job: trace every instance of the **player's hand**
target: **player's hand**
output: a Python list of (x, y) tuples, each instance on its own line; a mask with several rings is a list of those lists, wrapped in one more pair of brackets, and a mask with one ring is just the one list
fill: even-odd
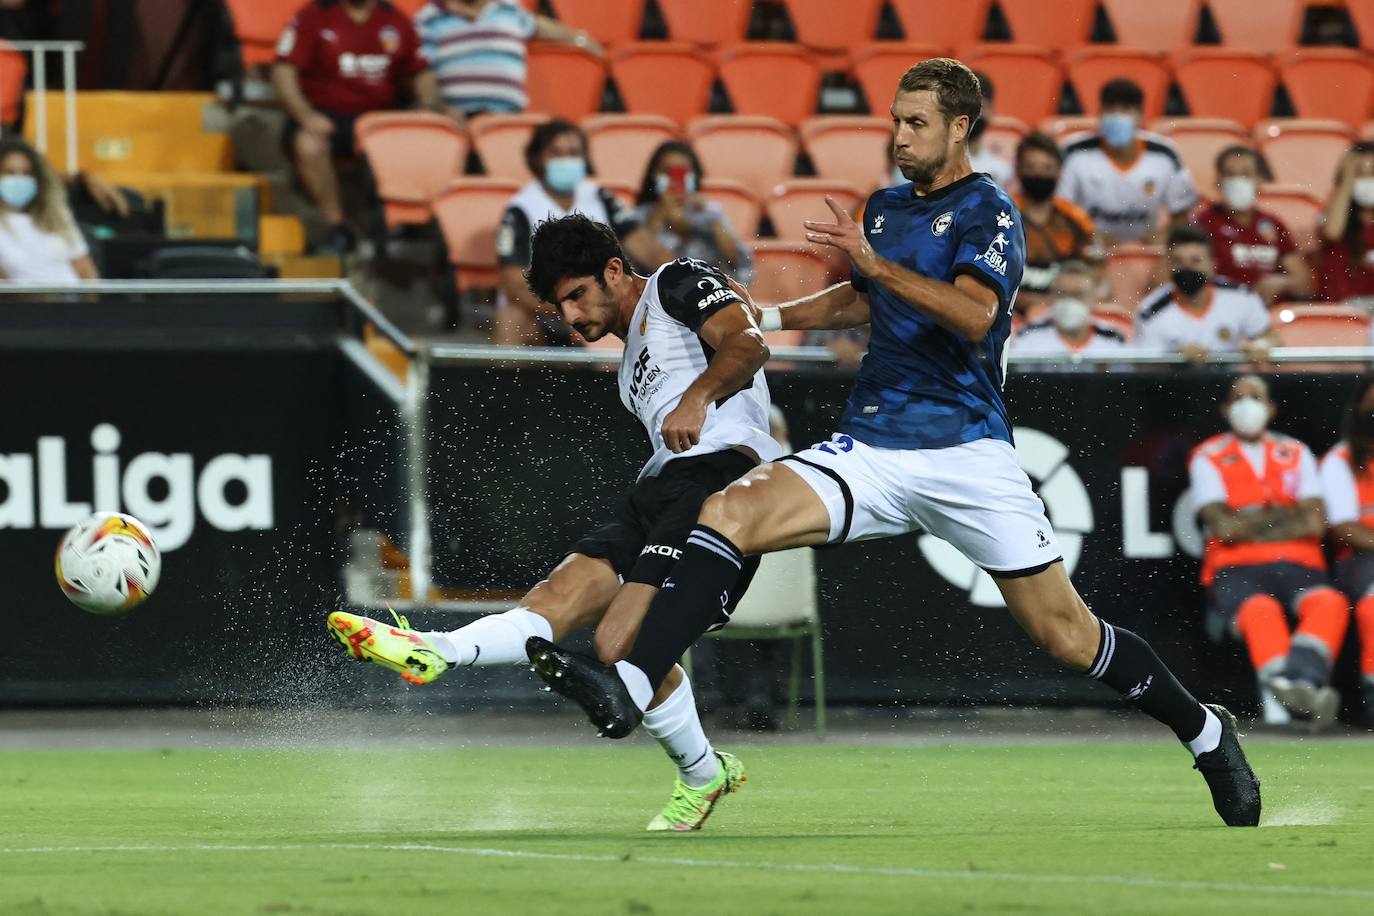
[(675, 453), (683, 452), (700, 443), (700, 435), (706, 419), (707, 405), (688, 400), (685, 396), (676, 408), (665, 418), (662, 429), (663, 440), (669, 449)]
[(865, 236), (861, 225), (857, 223), (841, 205), (828, 195), (825, 200), (835, 217), (835, 222), (829, 223), (813, 220), (804, 220), (808, 240), (820, 244), (838, 248), (846, 253), (861, 274), (870, 275), (878, 263), (878, 256)]

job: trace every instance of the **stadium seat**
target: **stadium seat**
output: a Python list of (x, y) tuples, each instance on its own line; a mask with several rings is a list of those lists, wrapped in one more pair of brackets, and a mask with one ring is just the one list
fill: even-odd
[(355, 124), (356, 143), (368, 162), (376, 181), (377, 192), (383, 203), (388, 226), (428, 222), (431, 216), (430, 202), (447, 183), (461, 174), (466, 160), (469, 143), (466, 133), (445, 116), (436, 113), (407, 111), (403, 112), (371, 112), (360, 117)]
[(550, 0), (553, 11), (557, 19), (576, 28), (584, 29), (603, 45), (618, 45), (638, 41), (644, 15), (645, 0)]
[(1339, 162), (1354, 141), (1355, 133), (1340, 121), (1316, 121), (1293, 119), (1273, 119), (1262, 123), (1256, 129), (1255, 135), (1272, 171), (1274, 182), (1299, 186), (1323, 200), (1330, 192)]
[[(1107, 47), (1093, 47), (1073, 55), (1068, 62), (1067, 70), (1069, 79), (1084, 111), (1093, 115), (1100, 114), (1099, 93), (1103, 85), (1113, 79), (1126, 78), (1138, 83), (1144, 94), (1143, 114), (1147, 119), (1163, 115), (1166, 98), (1172, 77), (1163, 57), (1160, 53)], [(1000, 109), (1000, 90), (998, 100)]]
[(582, 48), (548, 42), (533, 42), (529, 47), (527, 80), (528, 110), (577, 121), (599, 111), (606, 81), (605, 65), (601, 58)]
[(1366, 347), (1370, 341), (1370, 320), (1368, 314), (1359, 308), (1332, 304), (1295, 304), (1284, 304), (1270, 312), (1274, 316), (1273, 327), (1284, 347)]
[(244, 63), (249, 66), (269, 64), (275, 59), (275, 47), (283, 31), (302, 4), (277, 0), (226, 0), (233, 19), (235, 31), (242, 48)]
[(666, 22), (671, 40), (687, 42), (705, 47), (716, 47), (738, 43), (745, 39), (752, 8), (752, 0), (657, 0)]
[(754, 242), (753, 253), (755, 266), (754, 279), (749, 288), (751, 296), (761, 305), (771, 305), (792, 300), (821, 291), (829, 285), (834, 275), (831, 261), (818, 246), (803, 242), (768, 240)]
[(1105, 275), (1108, 287), (1108, 301), (1122, 311), (1134, 314), (1143, 298), (1152, 286), (1152, 278), (1160, 263), (1163, 252), (1160, 246), (1136, 244), (1122, 244), (1110, 253), (1106, 258)]
[(1279, 52), (1289, 50), (1298, 44), (1304, 5), (1303, 0), (1207, 0), (1209, 9), (1220, 33), (1221, 42), (1224, 46), (1260, 52)]
[(1286, 57), (1280, 64), (1280, 73), (1298, 116), (1302, 118), (1325, 118), (1343, 121), (1352, 127), (1357, 127), (1370, 117), (1374, 104), (1374, 69), (1363, 52), (1350, 49), (1321, 48), (1302, 50)]
[(729, 179), (739, 181), (762, 200), (778, 185), (793, 175), (798, 146), (796, 136), (785, 124), (773, 118), (733, 116), (713, 116), (696, 120), (689, 127), (689, 139), (702, 163), (705, 177), (711, 179)]
[(765, 207), (777, 237), (784, 240), (806, 242), (806, 230), (802, 221), (808, 219), (833, 221), (833, 214), (825, 202), (825, 196), (833, 197), (848, 213), (855, 214), (863, 204), (867, 196), (858, 188), (848, 183), (818, 178), (800, 178), (782, 182), (766, 201)]
[(1367, 50), (1374, 50), (1374, 0), (1345, 0), (1345, 6), (1358, 34), (1359, 46)]
[[(1072, 49), (1087, 42), (1092, 31), (1097, 0), (997, 0), (1010, 27), (1013, 42), (1049, 48)], [(999, 91), (1002, 84), (998, 81)]]
[(1268, 57), (1259, 53), (1240, 50), (1210, 49), (1199, 48), (1183, 52), (1174, 60), (1175, 79), (1192, 116), (1200, 118), (1228, 118), (1250, 128), (1270, 114), (1278, 81), (1277, 73)]
[(742, 45), (724, 52), (721, 57), (720, 76), (736, 113), (743, 115), (759, 115), (777, 118), (793, 127), (814, 114), (817, 107), (822, 70), (810, 53), (798, 46), (784, 43), (759, 42)]
[(1236, 145), (1253, 146), (1252, 138), (1238, 122), (1221, 119), (1195, 118), (1158, 119), (1150, 124), (1150, 129), (1167, 136), (1176, 146), (1183, 161), (1192, 175), (1196, 186), (1205, 195), (1213, 195), (1216, 184), (1215, 161), (1217, 155), (1225, 148)]
[(1317, 226), (1323, 210), (1322, 200), (1303, 187), (1286, 185), (1266, 184), (1260, 188), (1256, 206), (1275, 215), (1286, 225), (1300, 249), (1304, 251), (1315, 250), (1317, 243)]
[(996, 86), (996, 106), (998, 113), (1015, 117), (1027, 123), (1036, 123), (1057, 112), (1064, 79), (1062, 69), (1051, 52), (1042, 48), (1013, 45), (986, 44), (961, 51), (961, 59), (969, 66), (988, 75)]
[(1099, 122), (1098, 118), (1085, 115), (1057, 115), (1041, 120), (1037, 126), (1037, 130), (1054, 138), (1062, 146), (1067, 138), (1075, 134), (1096, 130)]
[(900, 22), (907, 41), (951, 48), (975, 44), (982, 41), (986, 27), (991, 0), (960, 0), (954, 4), (947, 0), (889, 0)]
[(535, 127), (549, 119), (545, 114), (484, 114), (474, 118), (468, 123), (473, 144), (480, 158), (487, 177), (508, 179), (526, 182), (532, 178), (525, 163), (524, 150)]
[(1016, 149), (1020, 142), (1029, 131), (1029, 127), (1018, 119), (1002, 115), (995, 115), (985, 129), (981, 139), (981, 149), (1014, 162)]
[(303, 222), (296, 216), (279, 214), (263, 214), (258, 221), (258, 254), (265, 260), (281, 255), (292, 256), (304, 254), (305, 248), (305, 232)]
[(911, 66), (923, 60), (948, 55), (947, 49), (941, 46), (878, 42), (857, 53), (851, 66), (851, 71), (864, 96), (871, 114), (885, 117), (888, 113), (900, 79)]
[(1145, 51), (1168, 52), (1193, 44), (1199, 22), (1202, 0), (1150, 0), (1146, 3), (1139, 0), (1102, 0), (1112, 24), (1117, 41), (1122, 45)]
[(4, 40), (0, 38), (0, 126), (8, 127), (17, 125), (21, 116), (21, 107), (28, 70), (27, 59)]
[(650, 114), (666, 116), (681, 124), (706, 112), (715, 78), (715, 69), (710, 58), (694, 46), (683, 42), (645, 42), (626, 47), (612, 54), (610, 68), (627, 111), (633, 114)]
[(878, 117), (848, 116), (819, 116), (804, 123), (800, 130), (802, 144), (820, 177), (828, 179), (848, 182), (867, 192), (881, 182), (885, 187), (890, 169), (889, 153), (892, 141), (892, 129), (889, 119)]
[(498, 274), (497, 268), (496, 235), (510, 198), (521, 189), (518, 182), (500, 179), (468, 177), (456, 179), (445, 186), (433, 200), (432, 207), (447, 246), (449, 260), (456, 270), (459, 288), (464, 290), (479, 286), (490, 287), (496, 285)]
[(832, 0), (782, 0), (794, 27), (798, 41), (807, 47), (827, 51), (842, 51), (867, 45), (873, 41), (880, 13), (885, 0), (847, 0), (843, 3), (837, 3)]
[(747, 242), (757, 234), (763, 208), (760, 199), (742, 182), (729, 179), (704, 178), (700, 190), (702, 196), (719, 206), (738, 235)]
[(674, 120), (656, 115), (638, 115), (608, 114), (587, 119), (581, 124), (588, 138), (589, 157), (599, 179), (628, 182), (638, 189), (652, 151), (664, 141), (681, 138), (682, 132)]

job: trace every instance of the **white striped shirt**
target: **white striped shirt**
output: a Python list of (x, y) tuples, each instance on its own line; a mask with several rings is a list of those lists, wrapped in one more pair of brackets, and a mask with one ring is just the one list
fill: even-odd
[(524, 110), (528, 102), (526, 91), (526, 64), (527, 42), (536, 29), (535, 17), (512, 0), (491, 0), (475, 19), (451, 12), (442, 0), (432, 0), (416, 14), (415, 24), (424, 50), (438, 79), (442, 95), (447, 104), (468, 113), (485, 112), (516, 112)]

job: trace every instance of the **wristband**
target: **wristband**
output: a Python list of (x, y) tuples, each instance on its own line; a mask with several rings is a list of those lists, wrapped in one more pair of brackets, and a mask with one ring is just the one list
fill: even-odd
[(774, 307), (761, 309), (760, 329), (765, 332), (778, 331), (782, 329), (781, 309)]

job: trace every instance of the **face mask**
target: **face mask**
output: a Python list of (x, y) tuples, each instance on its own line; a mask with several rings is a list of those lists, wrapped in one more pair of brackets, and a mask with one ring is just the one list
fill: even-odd
[(19, 210), (23, 210), (33, 201), (37, 194), (37, 183), (35, 178), (30, 175), (15, 174), (0, 177), (0, 198), (10, 207)]
[(1101, 133), (1103, 137), (1110, 146), (1119, 149), (1128, 146), (1134, 138), (1136, 126), (1135, 116), (1125, 113), (1115, 112), (1102, 115), (1101, 121)]
[(1367, 208), (1374, 207), (1374, 177), (1362, 177), (1355, 180), (1353, 191), (1353, 197), (1357, 205)]
[(1223, 180), (1221, 184), (1223, 198), (1227, 206), (1234, 211), (1249, 211), (1255, 203), (1257, 194), (1257, 185), (1252, 179), (1244, 177), (1231, 177)]
[(1243, 437), (1254, 437), (1263, 431), (1268, 421), (1269, 411), (1265, 403), (1253, 397), (1242, 397), (1233, 402), (1227, 410), (1228, 422), (1235, 433)]
[(1074, 333), (1082, 329), (1088, 323), (1090, 315), (1090, 309), (1087, 303), (1079, 299), (1071, 297), (1061, 297), (1055, 299), (1052, 304), (1052, 318), (1057, 328), (1067, 333)]
[(544, 171), (544, 179), (546, 184), (555, 191), (562, 193), (573, 193), (578, 183), (586, 177), (586, 163), (582, 157), (572, 156), (554, 158), (546, 161)]
[(1040, 202), (1051, 199), (1057, 186), (1057, 178), (1052, 176), (1019, 176), (1020, 187), (1029, 200)]
[(1178, 290), (1183, 294), (1190, 297), (1200, 291), (1205, 285), (1207, 281), (1207, 274), (1194, 270), (1173, 270), (1172, 275), (1173, 281)]

